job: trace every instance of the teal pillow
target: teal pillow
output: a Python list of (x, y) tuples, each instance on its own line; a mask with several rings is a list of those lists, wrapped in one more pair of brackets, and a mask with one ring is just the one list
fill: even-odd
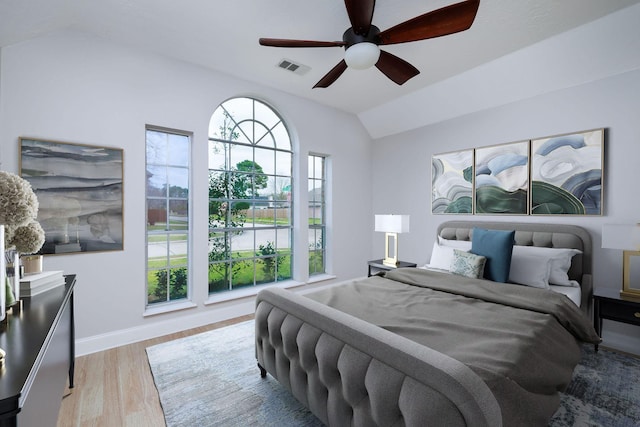
[(474, 228), (472, 238), (472, 253), (486, 257), (486, 262), (484, 272), (484, 278), (497, 282), (507, 282), (509, 278), (510, 267), (514, 242), (515, 231), (495, 230), (490, 230), (479, 228)]
[(454, 254), (450, 268), (450, 272), (456, 274), (472, 278), (482, 278), (485, 266), (486, 260), (485, 256), (481, 256), (454, 248), (453, 252)]

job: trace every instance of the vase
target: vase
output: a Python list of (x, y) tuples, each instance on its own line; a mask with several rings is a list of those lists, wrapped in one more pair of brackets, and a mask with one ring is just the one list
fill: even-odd
[[(11, 290), (11, 294), (17, 302), (20, 298), (20, 252), (14, 249), (7, 250), (5, 249), (5, 260), (7, 264), (7, 285)], [(9, 307), (11, 304), (9, 292), (7, 290), (6, 307)]]
[(22, 265), (24, 269), (24, 274), (34, 274), (41, 273), (43, 268), (43, 255), (31, 255), (29, 256), (22, 256)]

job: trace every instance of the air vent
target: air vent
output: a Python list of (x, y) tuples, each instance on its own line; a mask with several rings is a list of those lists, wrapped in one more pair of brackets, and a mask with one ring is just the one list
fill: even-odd
[(282, 59), (277, 65), (278, 67), (292, 72), (298, 75), (303, 75), (307, 73), (311, 68), (308, 66), (302, 64), (296, 63), (294, 61), (287, 59)]

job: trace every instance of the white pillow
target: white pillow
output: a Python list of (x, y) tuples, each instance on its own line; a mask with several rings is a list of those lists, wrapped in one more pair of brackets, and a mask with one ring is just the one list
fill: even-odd
[(442, 246), (446, 246), (451, 247), (462, 250), (467, 251), (471, 250), (472, 245), (472, 241), (456, 240), (451, 240), (445, 239), (439, 236), (438, 237), (438, 243)]
[(434, 268), (447, 271), (450, 271), (450, 267), (454, 257), (454, 248), (452, 247), (439, 245), (438, 242), (434, 242), (430, 261), (426, 267), (430, 268)]
[(511, 261), (511, 265), (509, 275), (509, 282), (545, 289), (549, 289), (549, 279), (552, 261), (549, 257), (527, 252), (523, 252), (518, 253), (514, 250)]
[(576, 249), (564, 248), (551, 248), (545, 247), (523, 246), (514, 245), (512, 257), (528, 253), (548, 258), (551, 262), (548, 283), (554, 285), (576, 287), (580, 286), (577, 282), (569, 279), (567, 274), (570, 267), (573, 256), (582, 252)]

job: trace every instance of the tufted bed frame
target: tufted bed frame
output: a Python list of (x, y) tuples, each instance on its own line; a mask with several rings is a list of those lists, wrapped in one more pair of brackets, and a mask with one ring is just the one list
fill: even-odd
[[(256, 301), (256, 356), (261, 375), (271, 374), (326, 425), (370, 426), (374, 425), (401, 426), (445, 425), (450, 426), (502, 426), (502, 416), (499, 404), (487, 385), (467, 366), (448, 356), (362, 320), (292, 292), (271, 287), (260, 292)], [(470, 240), (472, 227), (516, 230), (516, 244), (552, 247), (566, 247), (580, 249), (583, 254), (574, 257), (568, 276), (582, 284), (582, 308), (588, 314), (592, 289), (591, 272), (591, 237), (585, 229), (570, 225), (494, 222), (447, 221), (438, 227), (438, 235), (448, 239)]]

